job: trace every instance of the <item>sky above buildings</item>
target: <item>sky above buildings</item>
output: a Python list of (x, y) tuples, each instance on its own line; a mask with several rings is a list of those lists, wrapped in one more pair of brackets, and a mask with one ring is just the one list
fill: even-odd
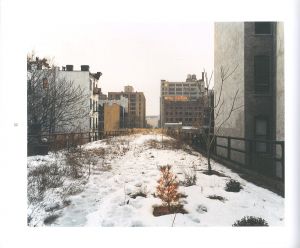
[[(46, 16), (53, 12), (57, 13), (54, 19), (48, 20), (40, 13), (46, 7), (37, 5), (37, 16), (31, 19), (44, 17), (43, 23), (36, 29), (30, 29), (26, 42), (26, 48), (28, 52), (34, 50), (37, 56), (54, 57), (54, 63), (59, 66), (74, 64), (74, 70), (80, 70), (80, 65), (89, 64), (91, 72), (101, 71), (103, 76), (99, 79), (103, 94), (109, 91), (123, 91), (125, 85), (132, 85), (135, 91), (143, 91), (146, 98), (146, 115), (159, 115), (160, 79), (172, 81), (185, 81), (187, 74), (196, 74), (199, 79), (204, 68), (209, 72), (213, 70), (213, 22), (205, 22), (197, 20), (169, 20), (145, 19), (141, 18), (133, 19), (104, 18), (100, 13), (96, 13), (84, 5), (79, 5), (66, 14), (49, 4)], [(101, 5), (95, 5), (100, 11)]]
[(101, 71), (103, 73), (100, 82), (103, 94), (109, 91), (123, 91), (124, 85), (132, 85), (136, 91), (144, 92), (146, 99), (146, 115), (159, 115), (160, 80), (164, 79), (172, 81), (185, 81), (187, 74), (195, 74), (200, 78), (203, 68), (211, 72), (213, 65), (213, 23), (195, 22), (168, 22), (103, 22), (96, 20), (90, 24), (82, 24), (75, 27), (68, 27), (64, 25), (48, 33), (43, 30), (29, 36), (28, 51), (34, 50), (36, 55), (54, 57), (54, 63), (60, 66), (73, 63), (75, 70), (80, 70), (80, 65), (89, 64), (91, 72)]

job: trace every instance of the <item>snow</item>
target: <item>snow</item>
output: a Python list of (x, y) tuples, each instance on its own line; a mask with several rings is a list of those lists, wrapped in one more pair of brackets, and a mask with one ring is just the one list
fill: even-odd
[[(202, 173), (207, 167), (206, 159), (198, 153), (187, 149), (178, 149), (162, 148), (159, 142), (162, 138), (161, 134), (135, 134), (135, 135), (116, 137), (106, 140), (92, 142), (85, 145), (83, 149), (88, 150), (105, 148), (105, 160), (112, 168), (104, 171), (99, 168), (103, 161), (95, 164), (92, 168), (92, 172), (86, 184), (81, 188), (81, 192), (72, 195), (62, 194), (70, 184), (77, 182), (66, 177), (63, 186), (53, 189), (47, 190), (43, 200), (38, 203), (29, 203), (28, 212), (32, 219), (28, 224), (32, 226), (43, 226), (45, 217), (56, 214), (58, 218), (52, 223), (47, 225), (57, 226), (171, 226), (174, 219), (174, 226), (231, 226), (236, 221), (245, 216), (254, 216), (263, 218), (272, 226), (284, 226), (284, 198), (266, 189), (257, 186), (243, 179), (229, 169), (216, 162), (212, 161), (212, 168), (228, 176), (222, 177), (215, 175), (209, 176)], [(181, 199), (187, 214), (173, 214), (156, 217), (152, 214), (154, 205), (161, 205), (162, 201), (154, 196), (158, 180), (160, 176), (159, 166), (172, 164), (172, 170), (180, 180), (184, 180), (184, 172), (196, 168), (197, 181), (195, 185), (187, 187), (180, 186), (178, 191), (188, 196)], [(64, 151), (57, 154), (50, 154), (46, 156), (36, 156), (28, 158), (28, 171), (41, 165), (58, 161), (58, 164), (63, 165)], [(234, 179), (240, 182), (243, 188), (239, 193), (224, 191), (225, 184), (230, 179)], [(129, 195), (142, 190), (147, 193), (147, 197), (138, 196), (134, 199)], [(217, 195), (225, 198), (224, 202), (208, 198), (209, 195)], [(151, 140), (156, 140), (159, 147), (155, 147), (148, 145)], [(173, 140), (169, 137), (163, 136), (164, 140)], [(64, 204), (66, 200), (71, 204)]]

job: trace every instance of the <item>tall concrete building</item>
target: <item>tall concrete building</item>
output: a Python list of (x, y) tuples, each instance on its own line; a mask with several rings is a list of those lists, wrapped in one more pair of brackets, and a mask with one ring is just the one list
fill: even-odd
[[(230, 111), (235, 93), (238, 90), (235, 106), (238, 109), (232, 112), (231, 116), (220, 129), (220, 135), (239, 137), (248, 139), (271, 140), (284, 141), (284, 40), (283, 23), (269, 22), (237, 22), (229, 23), (215, 23), (214, 66), (214, 71), (215, 99), (217, 99), (222, 92), (221, 101), (224, 101), (223, 111), (219, 114), (218, 121), (215, 115), (216, 128), (224, 120)], [(221, 91), (221, 68), (230, 72), (236, 68), (232, 75), (225, 81)], [(266, 143), (256, 143), (255, 152), (267, 153), (270, 148)], [(283, 171), (277, 168), (277, 172)]]
[(171, 123), (182, 122), (183, 125), (188, 126), (196, 126), (201, 125), (201, 121), (204, 116), (204, 105), (203, 103), (205, 91), (204, 86), (204, 73), (202, 73), (202, 79), (198, 80), (197, 79), (195, 74), (191, 75), (189, 73), (185, 82), (170, 82), (165, 80), (161, 80), (160, 112), (160, 124), (163, 128), (166, 123)]
[(226, 69), (232, 70), (237, 66), (236, 70), (228, 80), (224, 82), (222, 93), (222, 98), (226, 104), (222, 115), (219, 119), (225, 118), (230, 109), (235, 90), (239, 89), (237, 100), (235, 104), (239, 109), (233, 112), (229, 120), (225, 123), (221, 129), (221, 133), (226, 135), (249, 138), (265, 138), (273, 140), (284, 140), (284, 67), (283, 24), (271, 22), (236, 22), (234, 23), (215, 23), (215, 48), (214, 63), (215, 97), (217, 98), (221, 90), (221, 66)]
[(134, 90), (132, 86), (125, 86), (124, 88), (124, 92), (108, 92), (108, 100), (120, 100), (122, 96), (128, 99), (128, 114), (126, 120), (125, 119), (126, 124), (126, 128), (145, 128), (146, 126), (146, 100), (143, 92), (134, 92)]

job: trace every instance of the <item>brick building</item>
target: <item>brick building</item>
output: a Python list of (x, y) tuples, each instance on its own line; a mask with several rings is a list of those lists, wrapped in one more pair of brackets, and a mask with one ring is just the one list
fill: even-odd
[(124, 88), (124, 92), (108, 92), (108, 100), (120, 100), (122, 96), (128, 99), (128, 113), (127, 117), (125, 121), (125, 127), (128, 128), (145, 128), (146, 126), (146, 100), (143, 92), (134, 92), (134, 90), (132, 86), (125, 86)]
[(191, 75), (189, 74), (185, 82), (170, 82), (165, 80), (161, 80), (161, 86), (160, 109), (160, 125), (163, 127), (165, 123), (169, 123), (182, 122), (182, 126), (188, 126), (203, 127), (205, 118), (206, 118), (204, 104), (205, 99), (204, 78), (204, 74), (202, 74), (202, 79), (198, 80), (197, 79), (195, 74)]

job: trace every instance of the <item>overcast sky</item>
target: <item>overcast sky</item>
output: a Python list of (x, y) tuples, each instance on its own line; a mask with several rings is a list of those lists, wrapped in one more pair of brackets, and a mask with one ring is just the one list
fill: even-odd
[[(147, 1), (139, 0), (93, 0), (76, 1), (50, 0), (46, 1), (36, 0), (0, 0), (0, 89), (1, 139), (2, 143), (0, 160), (1, 168), (1, 208), (0, 247), (25, 247), (38, 248), (42, 245), (46, 247), (97, 247), (102, 246), (115, 247), (157, 247), (158, 243), (161, 247), (192, 247), (199, 244), (203, 247), (252, 247), (298, 247), (294, 241), (299, 240), (299, 145), (299, 78), (300, 2), (296, 0), (285, 1), (239, 0), (151, 0)], [(169, 80), (185, 80), (186, 74), (194, 73), (199, 76), (203, 67), (210, 71), (212, 66), (213, 28), (211, 24), (215, 21), (245, 21), (249, 20), (278, 20), (285, 22), (285, 86), (286, 145), (286, 157), (288, 163), (286, 177), (287, 196), (285, 200), (286, 214), (286, 223), (284, 228), (263, 230), (251, 228), (251, 235), (255, 239), (249, 239), (249, 230), (240, 230), (228, 228), (210, 228), (164, 229), (150, 228), (146, 230), (129, 229), (75, 229), (71, 228), (34, 230), (26, 228), (26, 189), (27, 181), (26, 152), (27, 130), (26, 65), (25, 61), (27, 52), (33, 49), (42, 56), (54, 56), (58, 65), (73, 64), (78, 69), (81, 64), (89, 64), (92, 71), (100, 71), (104, 74), (101, 80), (103, 91), (122, 90), (124, 84), (132, 84), (136, 90), (144, 91), (147, 99), (147, 114), (159, 114), (159, 83), (162, 78)]]
[[(74, 70), (80, 70), (80, 65), (89, 64), (91, 72), (101, 71), (103, 75), (100, 79), (100, 86), (105, 94), (110, 91), (123, 91), (124, 85), (132, 85), (135, 91), (143, 91), (146, 98), (146, 115), (159, 115), (160, 80), (182, 81), (186, 79), (187, 74), (196, 74), (199, 79), (204, 68), (210, 72), (213, 68), (213, 22), (177, 21), (169, 22), (148, 20), (144, 21), (106, 21), (88, 12), (78, 10), (76, 14), (56, 15), (54, 26), (46, 21), (39, 29), (30, 29), (27, 41), (27, 52), (34, 50), (37, 56), (42, 56), (54, 57), (54, 62), (59, 66), (74, 64)], [(78, 22), (78, 13), (82, 15), (83, 22)]]

